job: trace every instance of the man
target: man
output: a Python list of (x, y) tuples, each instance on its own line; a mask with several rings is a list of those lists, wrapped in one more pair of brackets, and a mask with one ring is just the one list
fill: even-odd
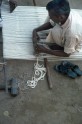
[(46, 40), (48, 42), (55, 43), (54, 47), (53, 45), (54, 50), (51, 49), (44, 46), (45, 45), (37, 44), (36, 49), (39, 53), (40, 52), (51, 54), (57, 56), (69, 57), (72, 54), (76, 52), (79, 52), (81, 50), (82, 36), (82, 17), (75, 11), (70, 10), (70, 6), (68, 1), (66, 0), (54, 0), (50, 2), (49, 2), (46, 7), (46, 8), (48, 11), (49, 17), (47, 18), (50, 18), (48, 22), (47, 22), (41, 26), (33, 30), (33, 42), (35, 43), (39, 38), (37, 31), (38, 32), (44, 30), (50, 29), (49, 35), (48, 36)]

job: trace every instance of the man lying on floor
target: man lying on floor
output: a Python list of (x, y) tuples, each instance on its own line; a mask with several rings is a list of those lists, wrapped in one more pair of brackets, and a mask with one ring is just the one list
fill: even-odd
[[(36, 51), (38, 51), (38, 53), (44, 53), (51, 54), (57, 56), (69, 57), (72, 54), (76, 52), (80, 52), (81, 48), (82, 38), (82, 17), (75, 11), (70, 9), (70, 6), (68, 1), (66, 0), (54, 0), (50, 2), (49, 2), (46, 7), (47, 11), (48, 9), (48, 14), (49, 14), (47, 22), (41, 26), (33, 30), (33, 43), (36, 43), (39, 39), (39, 37), (38, 32), (44, 30), (50, 29), (48, 36), (47, 35), (46, 41), (51, 43), (55, 43), (55, 45), (51, 45), (53, 46), (51, 47), (48, 48), (43, 45), (39, 44), (36, 45)], [(51, 48), (53, 47), (53, 49)]]

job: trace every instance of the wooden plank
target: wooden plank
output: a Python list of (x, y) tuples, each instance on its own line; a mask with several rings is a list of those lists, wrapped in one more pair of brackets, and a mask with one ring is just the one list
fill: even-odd
[(44, 64), (46, 68), (46, 72), (47, 70), (46, 74), (47, 80), (49, 87), (49, 89), (52, 89), (53, 85), (52, 87), (52, 81), (50, 75), (49, 65), (48, 62), (47, 58), (44, 58)]

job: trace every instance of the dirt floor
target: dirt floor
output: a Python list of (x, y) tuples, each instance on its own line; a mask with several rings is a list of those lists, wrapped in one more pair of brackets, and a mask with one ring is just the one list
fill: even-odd
[[(47, 124), (82, 124), (82, 81), (82, 77), (78, 77), (75, 79), (71, 79), (68, 77), (64, 75), (62, 75), (54, 71), (54, 65), (60, 63), (58, 62), (49, 62), (49, 66), (51, 79), (53, 87), (52, 90), (49, 89), (47, 81), (45, 76), (45, 79), (38, 82), (37, 86), (33, 89), (26, 87), (26, 84), (27, 80), (31, 79), (33, 74), (33, 66), (36, 61), (16, 60), (6, 60), (7, 62), (7, 72), (8, 82), (12, 77), (16, 78), (19, 84), (20, 90), (19, 89), (19, 94), (17, 97), (13, 97), (8, 93), (7, 95), (4, 91), (0, 91), (0, 124)], [(81, 8), (82, 6), (82, 1), (80, 0), (70, 0), (70, 1), (72, 8)], [(20, 5), (33, 5), (33, 2), (29, 0), (17, 0), (19, 6)], [(47, 0), (43, 1), (44, 0), (41, 1), (37, 0), (37, 5), (45, 6), (48, 1)], [(82, 70), (82, 62), (80, 61), (73, 61), (73, 63), (79, 65), (79, 66)], [(0, 37), (0, 55), (2, 58), (2, 41)], [(2, 79), (3, 77), (2, 73), (0, 73), (0, 83), (2, 83)], [(43, 62), (39, 62), (42, 64), (43, 64)], [(0, 30), (0, 34), (1, 36), (1, 32)]]

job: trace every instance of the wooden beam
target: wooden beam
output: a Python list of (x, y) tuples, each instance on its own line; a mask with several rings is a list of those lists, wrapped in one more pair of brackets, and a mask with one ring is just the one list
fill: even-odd
[(46, 73), (47, 81), (50, 89), (52, 89), (52, 84), (50, 76), (49, 66), (48, 63), (47, 58), (44, 58), (44, 64), (46, 68), (47, 72)]
[(33, 1), (34, 6), (36, 6), (36, 1), (34, 0)]

